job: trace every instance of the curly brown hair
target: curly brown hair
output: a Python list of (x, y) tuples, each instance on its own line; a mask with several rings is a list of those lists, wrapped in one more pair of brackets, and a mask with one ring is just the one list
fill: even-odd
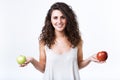
[(51, 19), (51, 15), (53, 10), (60, 10), (65, 17), (66, 17), (67, 23), (65, 29), (65, 34), (68, 38), (68, 41), (74, 46), (72, 47), (76, 47), (79, 43), (80, 42), (82, 41), (80, 33), (78, 24), (75, 13), (74, 12), (70, 6), (69, 7), (66, 3), (60, 2), (56, 2), (58, 3), (54, 3), (49, 10), (46, 17), (45, 21), (45, 25), (43, 26), (42, 33), (41, 33), (39, 38), (41, 42), (42, 40), (46, 46), (47, 45), (50, 49), (51, 47), (51, 45), (55, 44), (55, 36), (54, 27), (52, 26)]

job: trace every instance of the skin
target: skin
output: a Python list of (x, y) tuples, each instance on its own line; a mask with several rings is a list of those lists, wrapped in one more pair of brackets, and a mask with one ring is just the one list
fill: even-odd
[[(51, 48), (55, 53), (56, 54), (61, 54), (59, 55), (65, 54), (65, 52), (69, 51), (71, 49), (72, 45), (68, 40), (66, 35), (64, 34), (64, 30), (66, 26), (67, 21), (65, 17), (62, 13), (61, 11), (57, 10), (53, 10), (51, 17), (51, 22), (53, 26), (55, 29), (55, 44), (51, 46)], [(44, 73), (45, 69), (46, 62), (46, 58), (45, 47), (44, 42), (40, 41), (39, 43), (39, 47), (40, 55), (39, 61), (38, 61), (32, 57), (27, 57), (27, 62), (26, 60), (25, 64), (22, 64), (19, 66), (23, 67), (30, 63), (32, 63), (33, 66), (38, 70), (43, 73)], [(96, 54), (93, 55), (84, 60), (83, 59), (82, 44), (82, 42), (81, 42), (77, 45), (78, 51), (77, 55), (78, 59), (78, 65), (79, 69), (81, 69), (87, 66), (91, 61), (100, 63), (96, 58)]]

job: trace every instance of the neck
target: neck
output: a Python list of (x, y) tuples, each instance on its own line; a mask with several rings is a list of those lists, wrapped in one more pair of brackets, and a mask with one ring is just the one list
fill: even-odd
[(56, 38), (64, 38), (65, 37), (65, 33), (63, 32), (55, 32)]

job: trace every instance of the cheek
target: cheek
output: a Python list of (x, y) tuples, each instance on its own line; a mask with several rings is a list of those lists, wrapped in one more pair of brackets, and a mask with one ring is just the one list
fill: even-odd
[(63, 21), (65, 25), (67, 24), (67, 20), (65, 20)]
[(53, 25), (55, 24), (55, 20), (51, 19), (52, 26)]

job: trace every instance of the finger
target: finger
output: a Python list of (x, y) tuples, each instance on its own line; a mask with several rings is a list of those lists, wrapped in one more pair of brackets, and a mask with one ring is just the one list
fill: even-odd
[(24, 64), (20, 64), (20, 67), (23, 67), (27, 65), (25, 62)]
[(28, 64), (30, 62), (28, 61), (27, 61), (23, 64)]
[(97, 56), (92, 56), (91, 59), (93, 62), (97, 62), (98, 64), (99, 60), (95, 57)]
[(106, 61), (100, 61), (100, 63), (106, 63)]

